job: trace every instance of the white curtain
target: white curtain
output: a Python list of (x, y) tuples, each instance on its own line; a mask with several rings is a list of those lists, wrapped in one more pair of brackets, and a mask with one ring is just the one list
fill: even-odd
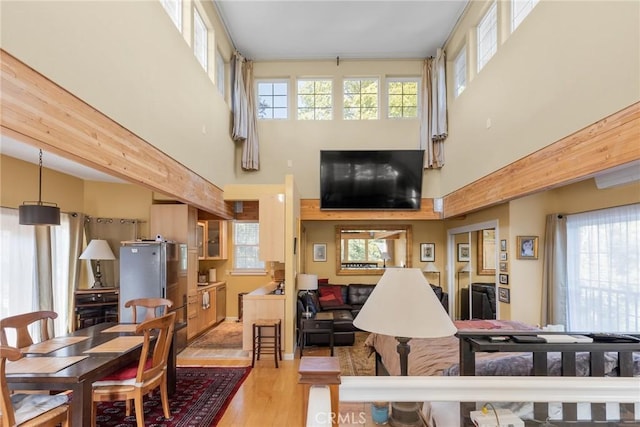
[(567, 216), (567, 293), (568, 329), (576, 331), (592, 330), (610, 332), (636, 332), (640, 330), (640, 204), (629, 205), (571, 215)]
[(436, 57), (425, 59), (423, 65), (421, 92), (421, 99), (422, 109), (420, 131), (420, 148), (425, 150), (424, 168), (441, 168), (444, 164), (444, 142), (448, 134), (447, 121), (447, 104), (446, 95), (445, 54), (442, 49), (438, 49)]
[(566, 216), (559, 214), (551, 214), (546, 216), (546, 224), (544, 244), (542, 300), (542, 313), (541, 318), (544, 325), (551, 324), (561, 324), (567, 326), (567, 273), (566, 269), (567, 259), (567, 243)]
[(236, 141), (243, 142), (242, 161), (241, 167), (245, 170), (259, 170), (259, 143), (257, 131), (257, 122), (255, 96), (253, 89), (253, 63), (243, 58), (240, 54), (236, 52), (233, 58), (234, 65), (233, 82), (232, 87), (233, 91), (232, 98), (233, 123), (232, 138)]

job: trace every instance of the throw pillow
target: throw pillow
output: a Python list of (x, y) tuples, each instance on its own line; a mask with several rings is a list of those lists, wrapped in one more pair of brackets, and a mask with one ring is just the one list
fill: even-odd
[(339, 306), (343, 304), (332, 294), (327, 294), (327, 295), (319, 297), (320, 305), (323, 308), (321, 309), (325, 310)]
[(342, 296), (341, 286), (328, 285), (326, 286), (320, 286), (319, 289), (320, 293), (320, 297), (326, 296), (329, 295), (333, 295), (335, 298), (339, 303), (339, 305), (343, 305), (344, 303)]

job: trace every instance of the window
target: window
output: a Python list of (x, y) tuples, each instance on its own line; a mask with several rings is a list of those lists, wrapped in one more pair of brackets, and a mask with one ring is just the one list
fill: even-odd
[(162, 5), (169, 16), (177, 28), (181, 32), (182, 30), (182, 0), (160, 0)]
[(345, 120), (373, 120), (378, 119), (378, 79), (346, 79), (344, 82), (344, 114), (343, 116)]
[(456, 97), (462, 93), (466, 87), (466, 47), (463, 47), (456, 57), (454, 61), (454, 93)]
[(257, 81), (258, 101), (258, 119), (288, 119), (288, 81)]
[(418, 118), (418, 106), (419, 80), (416, 78), (406, 78), (404, 79), (387, 79), (388, 99), (388, 118)]
[(207, 63), (208, 57), (207, 28), (200, 14), (196, 8), (194, 8), (194, 19), (193, 44), (194, 54), (206, 72), (208, 69)]
[(331, 120), (333, 115), (332, 110), (332, 81), (316, 79), (310, 80), (306, 79), (297, 81), (297, 118), (300, 120)]
[[(35, 244), (36, 238), (35, 227), (19, 225), (18, 209), (0, 208), (0, 221), (2, 225), (0, 243), (0, 318), (6, 317), (22, 313), (39, 310), (35, 258)], [(53, 269), (52, 283), (53, 289), (53, 310), (58, 313), (58, 318), (54, 322), (54, 332), (58, 335), (69, 332), (67, 326), (69, 299), (68, 280), (70, 252), (70, 234), (69, 215), (61, 212), (61, 226), (49, 227), (51, 234), (51, 263), (57, 267)], [(9, 341), (14, 343), (15, 333), (9, 331)], [(33, 335), (38, 333), (33, 326), (30, 331)]]
[(511, 31), (513, 32), (520, 24), (537, 4), (539, 0), (512, 0), (511, 7)]
[(233, 267), (235, 271), (243, 271), (247, 272), (265, 269), (265, 262), (259, 260), (259, 223), (248, 221), (237, 221), (233, 223), (233, 230), (234, 252)]
[(489, 9), (480, 22), (477, 29), (478, 51), (478, 72), (482, 69), (495, 53), (497, 48), (497, 7), (495, 1)]
[(225, 95), (225, 62), (223, 57), (219, 50), (216, 50), (216, 60), (215, 64), (216, 68), (216, 85), (220, 94), (224, 97)]
[(640, 330), (640, 204), (636, 204), (567, 216), (567, 305), (568, 331), (591, 330), (610, 332), (631, 332)]

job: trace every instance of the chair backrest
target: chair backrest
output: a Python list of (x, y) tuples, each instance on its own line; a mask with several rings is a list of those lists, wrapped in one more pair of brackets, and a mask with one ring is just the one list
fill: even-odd
[(168, 310), (173, 304), (171, 300), (163, 298), (139, 298), (126, 301), (125, 307), (131, 307), (133, 311), (133, 316), (134, 322), (138, 323), (137, 312), (141, 306), (146, 309), (145, 316), (141, 321), (149, 320), (167, 314)]
[(52, 311), (37, 311), (35, 312), (25, 313), (0, 319), (0, 345), (5, 346), (9, 346), (7, 338), (6, 329), (12, 328), (16, 330), (16, 340), (15, 347), (20, 348), (29, 346), (34, 343), (33, 339), (28, 330), (28, 326), (36, 322), (41, 322), (40, 327), (40, 342), (45, 341), (49, 339), (49, 321), (58, 318), (57, 313)]
[(22, 357), (20, 349), (3, 345), (0, 348), (0, 409), (2, 416), (2, 426), (14, 426), (16, 422), (15, 417), (14, 409), (11, 401), (11, 397), (6, 380), (6, 359), (14, 361)]
[[(171, 313), (145, 321), (137, 326), (136, 331), (137, 334), (144, 333), (144, 339), (143, 346), (139, 361), (136, 379), (136, 383), (142, 383), (147, 380), (157, 377), (166, 368), (174, 331), (174, 327), (176, 312)], [(146, 364), (150, 356), (151, 352), (152, 362), (151, 367)], [(151, 348), (152, 344), (151, 337), (156, 336), (152, 350)]]

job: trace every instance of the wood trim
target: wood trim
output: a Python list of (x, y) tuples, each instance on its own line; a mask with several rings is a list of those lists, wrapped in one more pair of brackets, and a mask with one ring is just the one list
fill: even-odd
[(307, 220), (373, 220), (429, 220), (442, 219), (441, 214), (433, 211), (433, 199), (423, 198), (421, 201), (421, 206), (420, 210), (412, 211), (387, 211), (383, 210), (379, 211), (365, 210), (361, 211), (351, 210), (320, 210), (320, 203), (319, 199), (301, 199), (300, 204), (301, 204), (300, 219), (304, 221)]
[(173, 196), (178, 200), (227, 219), (233, 218), (232, 208), (224, 202), (222, 190), (108, 117), (0, 48), (0, 101), (1, 105), (0, 124), (2, 132), (24, 142), (73, 160), (84, 165), (156, 191)]
[(640, 159), (640, 101), (622, 110), (602, 119), (587, 127), (519, 160), (508, 165), (444, 197), (444, 207), (445, 219), (475, 211), (541, 191), (552, 189), (587, 178), (601, 171)]

